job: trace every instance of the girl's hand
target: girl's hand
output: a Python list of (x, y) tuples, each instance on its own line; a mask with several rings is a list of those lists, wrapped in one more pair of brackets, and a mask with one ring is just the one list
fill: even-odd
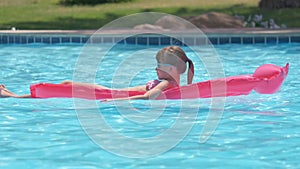
[(139, 95), (128, 97), (123, 98), (107, 99), (102, 100), (99, 102), (108, 102), (112, 101), (127, 100), (144, 99), (144, 100), (147, 99), (147, 100), (149, 99), (153, 100), (160, 95), (163, 90), (168, 87), (169, 83), (169, 82), (165, 80), (161, 82), (156, 86), (152, 89), (148, 91), (144, 94), (143, 95)]

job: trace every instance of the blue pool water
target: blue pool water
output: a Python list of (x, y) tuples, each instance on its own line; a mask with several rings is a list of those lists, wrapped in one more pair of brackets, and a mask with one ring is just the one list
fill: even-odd
[[(264, 45), (225, 45), (215, 46), (223, 65), (226, 76), (252, 73), (261, 64), (270, 63), (284, 66), (286, 62), (290, 62), (290, 72), (280, 91), (271, 95), (261, 95), (254, 92), (247, 96), (227, 97), (222, 118), (216, 130), (206, 143), (199, 143), (199, 136), (204, 125), (210, 108), (210, 99), (186, 100), (181, 106), (181, 101), (176, 100), (164, 102), (136, 100), (119, 105), (125, 112), (122, 114), (118, 113), (118, 107), (113, 103), (98, 103), (96, 109), (100, 111), (111, 126), (121, 133), (129, 137), (144, 138), (154, 136), (169, 128), (176, 120), (179, 110), (184, 109), (188, 111), (199, 105), (197, 118), (193, 120), (194, 126), (185, 138), (176, 146), (168, 151), (150, 158), (127, 158), (113, 154), (100, 147), (87, 136), (79, 123), (75, 106), (72, 99), (25, 99), (3, 98), (0, 101), (0, 168), (150, 168), (264, 168), (299, 168), (300, 144), (300, 80), (299, 76), (300, 72), (300, 44), (292, 44)], [(5, 84), (8, 89), (20, 94), (29, 93), (29, 85), (33, 83), (44, 82), (58, 83), (67, 79), (72, 79), (75, 65), (83, 46), (74, 44), (60, 45), (29, 44), (31, 45), (0, 45), (0, 62), (1, 74), (0, 83)], [(113, 75), (121, 78), (132, 77), (131, 85), (142, 85), (149, 80), (155, 79), (156, 75), (154, 69), (155, 64), (154, 53), (148, 52), (139, 55), (143, 60), (133, 59), (128, 65), (142, 70), (134, 75), (129, 71), (113, 74), (121, 61), (136, 51), (141, 50), (146, 46), (130, 46), (126, 45), (110, 52), (99, 68), (97, 75), (96, 82), (107, 86), (111, 85)], [(140, 110), (140, 114), (135, 113), (131, 116), (138, 117), (158, 111), (163, 111), (156, 121), (140, 124), (130, 122), (122, 115), (126, 113), (130, 115), (133, 110)], [(193, 52), (186, 53), (195, 61), (195, 81), (209, 80), (209, 76), (203, 68), (202, 64)], [(117, 87), (122, 87), (128, 83), (117, 79), (113, 84)], [(82, 109), (87, 117), (95, 107)], [(117, 147), (125, 143), (115, 140)], [(109, 137), (109, 133), (103, 133)]]

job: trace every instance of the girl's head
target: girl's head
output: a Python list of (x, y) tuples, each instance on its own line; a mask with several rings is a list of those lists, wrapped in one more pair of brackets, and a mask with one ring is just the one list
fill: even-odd
[(158, 64), (165, 65), (169, 64), (170, 65), (174, 66), (180, 74), (184, 73), (185, 72), (187, 67), (186, 63), (188, 62), (189, 65), (188, 70), (188, 84), (191, 84), (193, 79), (194, 71), (194, 66), (192, 61), (187, 57), (185, 53), (180, 47), (176, 46), (170, 46), (162, 49), (157, 53), (156, 58)]

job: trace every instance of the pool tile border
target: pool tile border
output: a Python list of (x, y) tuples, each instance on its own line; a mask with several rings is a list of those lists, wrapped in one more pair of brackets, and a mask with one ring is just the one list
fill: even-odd
[[(160, 34), (146, 33), (142, 33), (137, 35), (131, 36), (126, 36), (126, 34), (109, 33), (105, 34), (93, 35), (91, 39), (89, 39), (93, 33), (84, 33), (82, 34), (78, 33), (74, 34), (70, 33), (31, 33), (25, 32), (21, 33), (15, 32), (6, 32), (0, 31), (0, 44), (27, 44), (34, 43), (57, 44), (75, 43), (79, 44), (90, 43), (96, 44), (111, 43), (142, 45), (205, 45), (210, 44), (210, 43), (214, 45), (233, 44), (268, 44), (291, 43), (300, 43), (300, 31), (289, 33), (281, 33), (279, 32), (271, 33), (243, 32), (231, 33), (233, 32), (210, 33), (206, 33), (207, 39), (203, 36), (192, 34), (194, 33), (183, 33), (185, 34), (176, 33), (172, 34), (175, 36), (168, 36)], [(207, 37), (209, 40), (208, 42)]]

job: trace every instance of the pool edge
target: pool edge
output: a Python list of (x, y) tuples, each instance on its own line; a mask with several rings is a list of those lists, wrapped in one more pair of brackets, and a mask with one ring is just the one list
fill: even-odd
[[(0, 30), (0, 44), (16, 44), (39, 43), (55, 44), (60, 43), (86, 43), (91, 35), (98, 35), (101, 37), (92, 43), (115, 43), (121, 41), (123, 37), (135, 35), (140, 35), (133, 41), (133, 44), (152, 45), (165, 45), (172, 44), (174, 40), (172, 38), (166, 43), (161, 44), (165, 37), (153, 36), (153, 34), (160, 35), (168, 34), (175, 37), (179, 37), (177, 41), (183, 42), (179, 44), (184, 44), (184, 40), (192, 42), (188, 45), (196, 45), (200, 41), (194, 35), (200, 36), (202, 30), (204, 34), (201, 36), (207, 36), (210, 42), (206, 42), (216, 45), (225, 44), (255, 44), (260, 43), (267, 44), (271, 43), (275, 44), (282, 43), (300, 43), (300, 29), (273, 29), (251, 28), (245, 28), (241, 29), (203, 29), (200, 31), (199, 29), (178, 31), (166, 30), (159, 31), (155, 30), (141, 30), (129, 29), (107, 30), (103, 30), (99, 31), (95, 30)], [(124, 43), (128, 43), (124, 39)]]

